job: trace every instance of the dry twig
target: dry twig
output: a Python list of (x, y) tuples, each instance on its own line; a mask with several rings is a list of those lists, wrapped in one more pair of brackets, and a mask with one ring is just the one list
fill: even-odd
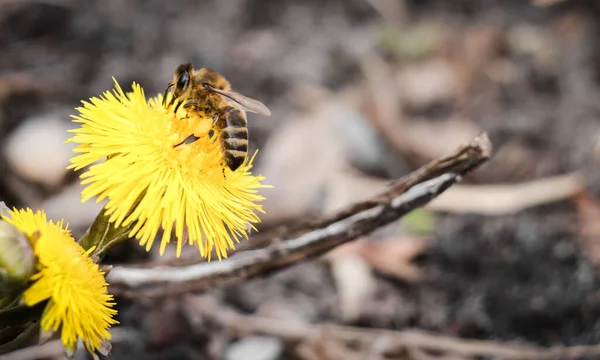
[(585, 187), (585, 180), (581, 173), (570, 173), (564, 175), (554, 176), (523, 183), (500, 185), (458, 185), (437, 198), (427, 205), (428, 209), (436, 211), (445, 211), (455, 213), (475, 213), (489, 215), (500, 215), (513, 214), (537, 206), (567, 199), (581, 192)]
[(292, 228), (284, 227), (253, 237), (252, 242), (265, 246), (259, 249), (238, 253), (226, 261), (195, 264), (187, 266), (168, 266), (152, 268), (138, 268), (115, 266), (107, 277), (111, 292), (117, 295), (133, 298), (140, 297), (154, 298), (205, 290), (216, 286), (233, 283), (248, 278), (262, 275), (323, 254), (343, 243), (349, 242), (397, 219), (416, 208), (424, 205), (460, 180), (461, 176), (473, 170), (489, 158), (491, 151), (491, 143), (484, 132), (469, 144), (461, 147), (451, 155), (433, 161), (390, 185), (388, 189), (376, 197), (352, 205), (338, 212)]
[[(64, 355), (65, 351), (62, 341), (59, 339), (57, 340), (53, 340), (40, 345), (35, 345), (17, 350), (0, 356), (0, 360), (32, 360), (53, 358), (60, 358)], [(116, 327), (111, 330), (112, 337), (111, 342), (113, 344), (140, 341), (136, 337), (135, 333), (132, 329), (123, 327)], [(81, 358), (85, 356), (86, 351), (84, 347), (80, 345), (77, 351), (77, 357)]]
[(447, 354), (469, 357), (488, 356), (496, 358), (529, 360), (550, 359), (572, 359), (587, 356), (600, 356), (600, 345), (542, 348), (481, 340), (468, 340), (414, 330), (403, 330), (399, 331), (363, 328), (330, 324), (322, 325), (297, 322), (287, 322), (277, 319), (243, 315), (223, 311), (210, 314), (212, 319), (224, 326), (235, 331), (246, 334), (259, 334), (270, 335), (282, 338), (288, 341), (302, 341), (309, 340), (330, 339), (348, 343), (360, 344), (373, 349), (377, 348), (378, 353), (395, 353), (403, 349), (413, 349), (443, 352)]

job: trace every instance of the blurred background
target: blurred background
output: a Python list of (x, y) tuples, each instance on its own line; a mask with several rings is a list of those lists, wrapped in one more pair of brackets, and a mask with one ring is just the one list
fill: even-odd
[[(84, 233), (103, 204), (79, 203), (81, 188), (75, 173), (65, 171), (73, 146), (63, 143), (79, 102), (112, 88), (114, 76), (126, 89), (135, 80), (150, 94), (162, 92), (177, 65), (190, 61), (197, 67), (210, 67), (228, 78), (236, 90), (269, 106), (273, 117), (249, 116), (251, 151), (259, 149), (255, 171), (264, 174), (274, 189), (264, 190), (266, 212), (259, 231), (326, 213), (379, 192), (387, 182), (449, 152), (481, 131), (488, 131), (495, 147), (494, 159), (424, 209), (411, 213), (401, 221), (318, 259), (267, 277), (201, 294), (158, 301), (121, 301), (111, 359), (216, 359), (241, 360), (324, 359), (467, 359), (442, 353), (381, 352), (323, 337), (292, 341), (277, 335), (240, 334), (203, 316), (208, 312), (234, 312), (277, 319), (281, 325), (335, 323), (367, 329), (422, 329), (458, 338), (482, 339), (542, 346), (592, 344), (600, 341), (600, 296), (597, 269), (600, 264), (600, 179), (598, 173), (600, 116), (600, 5), (597, 1), (559, 0), (319, 0), (91, 1), (59, 0), (20, 1), (0, 0), (0, 198), (10, 206), (44, 208), (52, 219), (65, 218), (76, 236)], [(156, 259), (132, 241), (115, 249), (105, 258), (105, 263), (137, 263)]]

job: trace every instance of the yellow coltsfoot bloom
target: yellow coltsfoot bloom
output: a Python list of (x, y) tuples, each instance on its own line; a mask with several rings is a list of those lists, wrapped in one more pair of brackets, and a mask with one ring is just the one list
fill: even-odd
[[(77, 170), (90, 166), (82, 175), (84, 188), (82, 202), (96, 196), (98, 201), (107, 200), (105, 210), (110, 222), (118, 227), (133, 226), (129, 236), (138, 238), (142, 246), (150, 249), (157, 234), (162, 228), (161, 255), (174, 234), (177, 242), (177, 257), (186, 241), (198, 247), (202, 256), (210, 258), (213, 248), (220, 259), (227, 256), (227, 252), (242, 237), (248, 238), (247, 224), (260, 222), (256, 212), (263, 209), (257, 203), (264, 199), (258, 193), (263, 177), (250, 173), (253, 158), (246, 161), (234, 172), (224, 165), (217, 138), (212, 119), (188, 116), (182, 109), (176, 114), (162, 106), (162, 95), (147, 100), (141, 87), (134, 83), (132, 92), (125, 93), (116, 82), (116, 90), (91, 99), (78, 109), (79, 115), (73, 119), (82, 126), (71, 131), (75, 134), (69, 141), (80, 144), (74, 150), (77, 155), (72, 158), (70, 168)], [(185, 141), (193, 134), (199, 138), (192, 142)]]
[(27, 236), (30, 241), (37, 259), (37, 271), (31, 278), (32, 284), (23, 294), (23, 299), (26, 305), (33, 306), (41, 302), (48, 300), (41, 319), (42, 333), (49, 334), (56, 332), (60, 329), (62, 342), (68, 353), (72, 354), (75, 350), (79, 338), (90, 353), (105, 353), (111, 336), (107, 329), (118, 322), (112, 318), (117, 313), (113, 308), (113, 297), (107, 293), (107, 285), (103, 273), (83, 249), (71, 236), (69, 231), (63, 227), (63, 221), (56, 223), (46, 220), (46, 214), (40, 211), (34, 213), (31, 209), (10, 211), (10, 215), (3, 218)]

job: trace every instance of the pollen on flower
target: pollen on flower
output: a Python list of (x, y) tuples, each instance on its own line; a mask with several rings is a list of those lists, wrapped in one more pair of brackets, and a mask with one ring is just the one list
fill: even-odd
[(92, 353), (100, 349), (104, 342), (110, 339), (109, 327), (118, 322), (112, 318), (116, 313), (112, 295), (107, 294), (107, 284), (102, 273), (81, 246), (77, 244), (61, 221), (57, 223), (47, 221), (46, 214), (40, 211), (35, 213), (30, 209), (13, 211), (3, 219), (11, 223), (20, 231), (33, 240), (32, 246), (38, 259), (37, 271), (32, 277), (33, 284), (23, 293), (23, 300), (29, 307), (48, 299), (41, 321), (41, 330), (47, 333), (57, 332), (60, 328), (62, 343), (67, 350), (75, 349), (78, 339), (82, 340), (87, 350)]
[[(82, 184), (86, 185), (82, 195), (82, 202), (97, 196), (97, 201), (108, 199), (105, 209), (110, 221), (116, 226), (133, 226), (129, 236), (138, 238), (148, 251), (162, 229), (160, 253), (175, 236), (178, 256), (185, 241), (198, 247), (202, 256), (210, 258), (213, 249), (219, 259), (227, 256), (227, 252), (242, 237), (247, 238), (247, 225), (261, 221), (255, 212), (263, 212), (258, 202), (264, 199), (258, 193), (263, 177), (251, 174), (253, 156), (234, 172), (223, 164), (219, 143), (209, 133), (213, 128), (212, 119), (182, 116), (180, 111), (176, 114), (163, 108), (161, 95), (148, 101), (139, 85), (133, 83), (133, 92), (125, 93), (116, 82), (115, 90), (91, 99), (78, 109), (79, 113), (73, 120), (81, 126), (72, 130), (74, 136), (68, 141), (78, 143), (69, 168), (77, 170), (90, 166), (82, 175)], [(190, 143), (184, 142), (192, 134), (199, 139)]]

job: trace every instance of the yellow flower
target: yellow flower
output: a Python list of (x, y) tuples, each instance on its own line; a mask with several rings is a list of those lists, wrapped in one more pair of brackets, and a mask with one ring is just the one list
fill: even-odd
[[(90, 166), (82, 176), (82, 184), (87, 185), (82, 194), (82, 202), (97, 195), (98, 201), (108, 198), (105, 209), (111, 223), (118, 227), (134, 225), (129, 235), (138, 239), (149, 251), (159, 230), (163, 230), (160, 251), (162, 255), (174, 232), (177, 242), (177, 257), (186, 241), (199, 247), (202, 256), (210, 258), (213, 248), (219, 259), (227, 256), (227, 252), (241, 236), (248, 238), (246, 226), (260, 221), (255, 212), (263, 209), (257, 202), (264, 199), (257, 193), (264, 178), (250, 173), (253, 157), (233, 172), (224, 165), (219, 145), (208, 133), (215, 130), (211, 119), (181, 116), (183, 108), (176, 114), (163, 108), (161, 95), (147, 101), (141, 87), (134, 83), (132, 92), (125, 93), (115, 80), (115, 90), (91, 99), (78, 109), (79, 114), (73, 120), (82, 126), (71, 131), (75, 134), (69, 141), (79, 144), (74, 151), (79, 154), (72, 158), (70, 168), (77, 170)], [(200, 137), (197, 141), (181, 144), (192, 134)]]
[(77, 244), (67, 229), (63, 227), (63, 221), (56, 223), (47, 220), (44, 212), (39, 211), (35, 213), (30, 209), (20, 210), (14, 209), (4, 220), (12, 224), (30, 239), (38, 260), (37, 271), (31, 278), (33, 284), (23, 293), (23, 299), (26, 305), (33, 306), (48, 299), (41, 321), (41, 329), (47, 333), (54, 333), (61, 327), (61, 340), (66, 349), (71, 352), (75, 350), (78, 339), (81, 339), (89, 352), (101, 351), (106, 341), (112, 337), (107, 328), (118, 322), (112, 318), (116, 313), (112, 295), (107, 294), (107, 284), (97, 264), (92, 261), (82, 247)]

